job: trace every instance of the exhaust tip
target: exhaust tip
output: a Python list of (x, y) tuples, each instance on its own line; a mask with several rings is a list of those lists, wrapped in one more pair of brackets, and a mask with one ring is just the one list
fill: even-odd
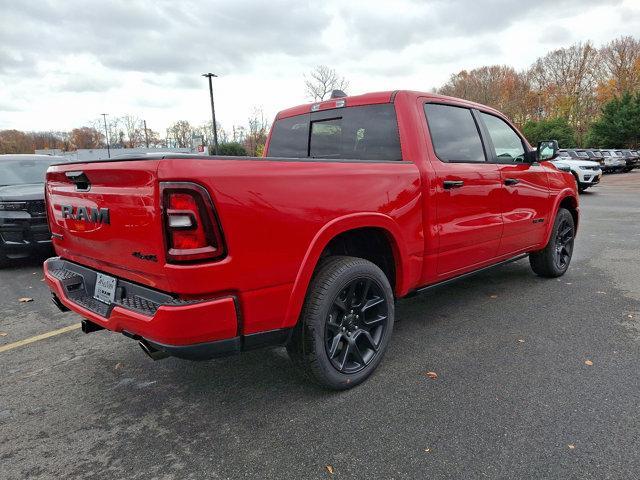
[(157, 348), (144, 340), (140, 340), (138, 343), (141, 348), (145, 354), (155, 361), (163, 359), (171, 356), (166, 352)]
[(52, 295), (51, 299), (54, 304), (60, 311), (65, 312), (69, 312), (70, 310), (68, 307), (67, 308), (53, 292)]
[(85, 319), (81, 321), (81, 330), (86, 334), (102, 330), (105, 328), (101, 326), (90, 321)]

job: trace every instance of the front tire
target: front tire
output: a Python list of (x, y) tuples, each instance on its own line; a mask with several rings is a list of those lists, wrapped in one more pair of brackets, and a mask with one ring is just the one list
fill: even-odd
[(548, 243), (544, 249), (530, 254), (529, 257), (531, 268), (536, 274), (542, 277), (553, 278), (562, 276), (567, 271), (572, 257), (575, 234), (575, 223), (572, 214), (566, 209), (560, 208), (557, 213), (550, 239)]
[(317, 383), (327, 388), (341, 390), (352, 388), (367, 379), (380, 363), (389, 343), (394, 324), (394, 299), (392, 290), (386, 275), (373, 263), (361, 258), (342, 256), (335, 256), (322, 263), (310, 284), (300, 320), (294, 331), (287, 349), (292, 361)]

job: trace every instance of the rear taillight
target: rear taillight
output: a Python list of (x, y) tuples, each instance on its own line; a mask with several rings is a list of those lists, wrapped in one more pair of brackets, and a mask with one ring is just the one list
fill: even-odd
[(211, 198), (208, 193), (202, 186), (187, 182), (161, 182), (160, 187), (160, 193), (162, 201), (166, 243), (167, 261), (171, 263), (178, 263), (198, 261), (206, 261), (218, 259), (226, 255), (221, 231)]

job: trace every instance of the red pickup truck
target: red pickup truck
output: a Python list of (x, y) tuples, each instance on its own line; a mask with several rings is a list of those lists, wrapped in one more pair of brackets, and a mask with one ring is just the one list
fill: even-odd
[(395, 299), (528, 255), (533, 272), (546, 277), (560, 277), (569, 267), (578, 219), (578, 197), (574, 177), (544, 160), (555, 158), (558, 142), (541, 142), (536, 151), (501, 113), (485, 106), (457, 99), (406, 90), (338, 98), (282, 111), (277, 115), (262, 158), (161, 155), (52, 166), (47, 172), (46, 191), (48, 214), (57, 256), (44, 263), (45, 277), (59, 307), (84, 316), (83, 331), (89, 332), (105, 328), (135, 339), (153, 359), (169, 355), (187, 359), (206, 359), (268, 345), (286, 345), (292, 360), (316, 381), (329, 388), (345, 389), (364, 381), (379, 364), (392, 336)]

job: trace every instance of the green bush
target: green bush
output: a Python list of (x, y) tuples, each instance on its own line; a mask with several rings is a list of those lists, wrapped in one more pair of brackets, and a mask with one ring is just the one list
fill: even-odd
[(550, 140), (557, 140), (561, 148), (572, 148), (577, 147), (575, 131), (565, 118), (558, 118), (546, 119), (538, 121), (528, 121), (523, 127), (523, 133), (532, 146), (536, 146), (539, 141)]
[[(218, 149), (218, 155), (223, 156), (247, 156), (247, 152), (243, 145), (237, 142), (228, 142), (219, 144)], [(213, 150), (212, 146), (210, 150)]]

